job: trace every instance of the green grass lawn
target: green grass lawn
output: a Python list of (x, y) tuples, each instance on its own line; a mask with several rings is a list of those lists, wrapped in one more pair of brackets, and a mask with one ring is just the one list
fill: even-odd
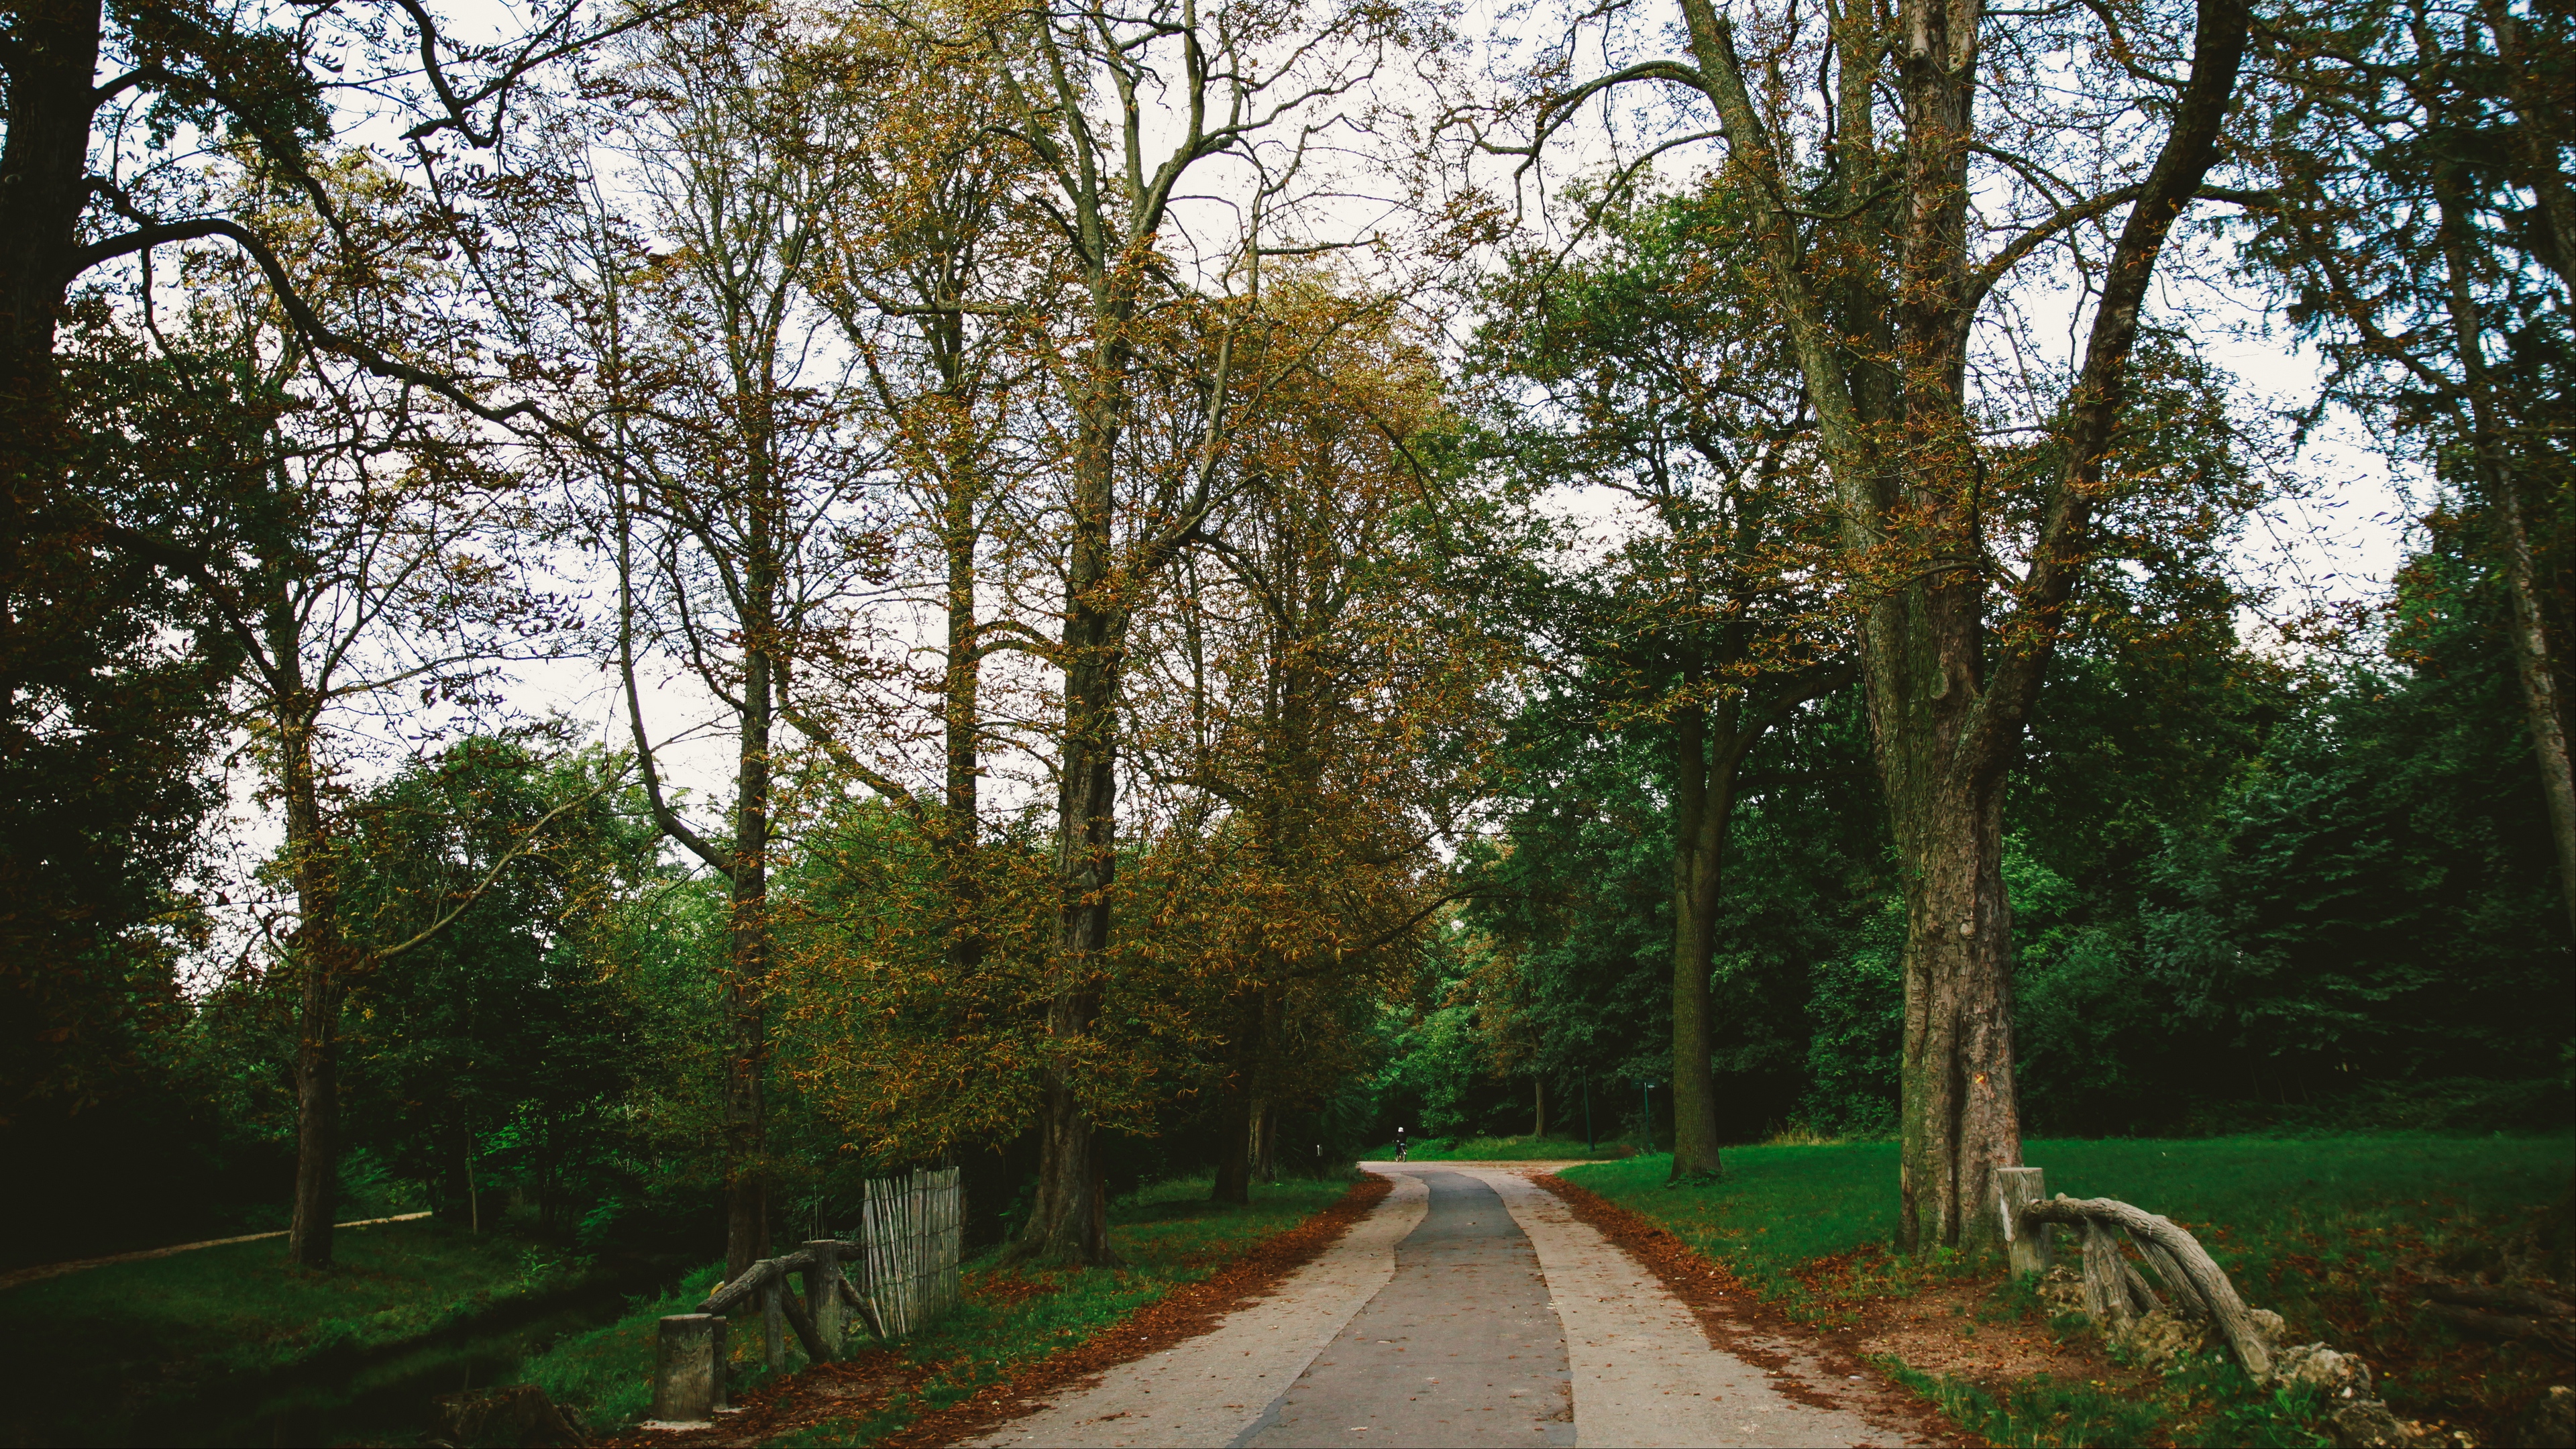
[[(2461, 1341), (2416, 1321), (2412, 1307), (2384, 1290), (2400, 1270), (2468, 1273), (2491, 1258), (2503, 1241), (2549, 1219), (2576, 1181), (2576, 1140), (2565, 1136), (2472, 1138), (2400, 1135), (2239, 1138), (2185, 1140), (2026, 1140), (2024, 1161), (2045, 1170), (2048, 1192), (2120, 1198), (2172, 1218), (2197, 1234), (2251, 1304), (2283, 1313), (2294, 1341), (2320, 1340), (2360, 1354), (2381, 1374), (2384, 1393), (2400, 1416), (2487, 1426), (2507, 1419), (2556, 1366), (2531, 1351)], [(1996, 1276), (1995, 1265), (1891, 1255), (1898, 1167), (1894, 1143), (1738, 1147), (1725, 1153), (1723, 1182), (1667, 1188), (1668, 1155), (1567, 1168), (1564, 1177), (1663, 1224), (1803, 1320), (1852, 1322), (1863, 1299), (1915, 1290), (1937, 1280)], [(2130, 1412), (2112, 1438), (2051, 1438), (2035, 1428), (2060, 1417), (1963, 1399), (1953, 1409), (1998, 1442), (2127, 1442), (2144, 1422)], [(2235, 1412), (2222, 1381), (2181, 1385), (2153, 1419), (2169, 1430), (2186, 1415), (2215, 1434), (2208, 1415)], [(2250, 1442), (2262, 1426), (2246, 1420), (2219, 1435)]]
[(17, 1382), (44, 1385), (43, 1393), (14, 1395), (6, 1414), (9, 1442), (130, 1442), (167, 1432), (167, 1416), (181, 1411), (199, 1420), (257, 1409), (260, 1396), (300, 1369), (347, 1362), (326, 1394), (341, 1399), (388, 1353), (492, 1314), (580, 1288), (591, 1268), (587, 1261), (499, 1234), (475, 1235), (435, 1220), (340, 1231), (335, 1238), (336, 1267), (322, 1274), (288, 1270), (283, 1237), (88, 1270), (0, 1292), (0, 1356)]
[[(1614, 1160), (1633, 1154), (1635, 1146), (1604, 1142), (1593, 1148), (1580, 1138), (1516, 1136), (1421, 1140), (1410, 1143), (1408, 1161)], [(1392, 1140), (1362, 1153), (1362, 1161), (1393, 1160), (1396, 1151)]]
[[(1121, 1268), (1011, 1271), (990, 1254), (966, 1266), (964, 1304), (898, 1348), (905, 1361), (930, 1370), (921, 1387), (862, 1415), (817, 1427), (781, 1443), (844, 1444), (866, 1442), (1015, 1374), (1060, 1348), (1074, 1345), (1184, 1284), (1199, 1280), (1256, 1242), (1290, 1228), (1343, 1197), (1350, 1180), (1255, 1183), (1248, 1207), (1222, 1207), (1207, 1202), (1208, 1178), (1159, 1183), (1111, 1206), (1111, 1243), (1127, 1264)], [(639, 1303), (614, 1325), (568, 1338), (526, 1365), (521, 1377), (574, 1408), (593, 1432), (615, 1432), (640, 1420), (649, 1406), (648, 1380), (656, 1321), (666, 1313), (688, 1312), (718, 1278), (710, 1266), (669, 1298)], [(758, 1319), (746, 1313), (730, 1333), (735, 1392), (755, 1386), (765, 1377)], [(802, 1352), (790, 1347), (789, 1371), (804, 1365)]]

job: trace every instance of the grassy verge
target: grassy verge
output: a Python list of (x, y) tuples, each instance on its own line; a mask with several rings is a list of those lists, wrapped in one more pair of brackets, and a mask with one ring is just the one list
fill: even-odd
[[(1181, 1285), (1197, 1281), (1255, 1242), (1290, 1228), (1343, 1197), (1350, 1181), (1293, 1181), (1254, 1186), (1249, 1207), (1224, 1207), (1208, 1203), (1209, 1181), (1200, 1177), (1157, 1184), (1111, 1206), (1111, 1243), (1127, 1263), (1117, 1269), (1008, 1270), (989, 1255), (966, 1266), (962, 1306), (896, 1349), (914, 1384), (864, 1414), (817, 1426), (781, 1444), (839, 1445), (869, 1442), (997, 1382), (1133, 1313)], [(525, 1366), (522, 1377), (575, 1409), (593, 1432), (615, 1432), (644, 1417), (656, 1320), (664, 1314), (690, 1311), (720, 1271), (710, 1266), (667, 1299), (638, 1303), (614, 1325), (568, 1338)], [(731, 1334), (735, 1391), (746, 1391), (764, 1378), (757, 1319), (746, 1317)], [(789, 1370), (803, 1366), (802, 1352), (790, 1350)]]
[(85, 1271), (8, 1290), (0, 1311), (0, 1356), (20, 1382), (44, 1385), (44, 1393), (16, 1396), (9, 1408), (8, 1437), (13, 1443), (145, 1441), (174, 1412), (209, 1419), (220, 1402), (248, 1412), (261, 1392), (305, 1370), (369, 1361), (492, 1315), (580, 1288), (593, 1269), (588, 1261), (497, 1234), (476, 1235), (432, 1220), (343, 1231), (335, 1239), (336, 1267), (320, 1274), (289, 1270), (284, 1239), (238, 1244)]
[[(2283, 1313), (2294, 1341), (2324, 1340), (2369, 1361), (2399, 1416), (2496, 1432), (2563, 1367), (2538, 1351), (2466, 1341), (2422, 1320), (2394, 1283), (2410, 1273), (2471, 1273), (2561, 1207), (2576, 1169), (2576, 1142), (2566, 1137), (2366, 1136), (2025, 1142), (2025, 1161), (2045, 1169), (2050, 1192), (2117, 1197), (2171, 1217), (2196, 1233), (2251, 1303)], [(1568, 1168), (1566, 1178), (1659, 1222), (1798, 1318), (1827, 1326), (1862, 1322), (1869, 1301), (1955, 1283), (1992, 1284), (1979, 1315), (2044, 1321), (2036, 1296), (2002, 1281), (1993, 1266), (1937, 1253), (1912, 1260), (1892, 1255), (1897, 1154), (1893, 1143), (1744, 1147), (1728, 1152), (1723, 1182), (1667, 1188), (1668, 1156)], [(2001, 1444), (2135, 1443), (2166, 1435), (2180, 1442), (2312, 1443), (2313, 1402), (2254, 1391), (2230, 1365), (2199, 1361), (2177, 1366), (2143, 1404), (2074, 1384), (1920, 1384), (1965, 1424)], [(2056, 1323), (2059, 1333), (2082, 1331), (2077, 1320)]]
[[(1419, 1161), (1617, 1160), (1637, 1153), (1633, 1145), (1606, 1143), (1590, 1147), (1580, 1138), (1515, 1136), (1419, 1140), (1409, 1144), (1408, 1160)], [(1392, 1140), (1364, 1153), (1363, 1160), (1393, 1160), (1396, 1151)]]

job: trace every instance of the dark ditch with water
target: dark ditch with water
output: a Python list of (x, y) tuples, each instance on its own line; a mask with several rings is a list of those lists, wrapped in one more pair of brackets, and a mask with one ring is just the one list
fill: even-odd
[[(0, 1444), (58, 1443), (53, 1434), (71, 1428), (85, 1444), (202, 1446), (415, 1445), (424, 1443), (435, 1396), (511, 1383), (522, 1365), (564, 1337), (615, 1321), (636, 1297), (669, 1289), (690, 1266), (678, 1259), (630, 1259), (604, 1263), (584, 1280), (544, 1293), (507, 1301), (471, 1319), (403, 1343), (364, 1350), (328, 1351), (276, 1372), (205, 1382), (184, 1363), (135, 1368), (113, 1400), (71, 1415), (56, 1414), (34, 1439), (20, 1426), (0, 1430)], [(42, 1385), (18, 1385), (12, 1393), (43, 1393)]]

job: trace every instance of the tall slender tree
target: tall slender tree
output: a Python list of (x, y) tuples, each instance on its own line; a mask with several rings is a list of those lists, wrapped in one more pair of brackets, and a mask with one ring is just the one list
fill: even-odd
[[(986, 14), (918, 13), (911, 22), (924, 35), (998, 63), (996, 129), (1026, 150), (1048, 231), (1047, 268), (1070, 294), (1048, 349), (1049, 374), (1063, 414), (1062, 615), (1047, 660), (1062, 678), (1056, 752), (1059, 914), (1050, 970), (1039, 1177), (1021, 1245), (1029, 1254), (1092, 1264), (1111, 1261), (1092, 1115), (1087, 1102), (1116, 887), (1120, 711), (1130, 625), (1152, 589), (1221, 505), (1230, 477), (1222, 465), (1240, 389), (1230, 327), (1252, 306), (1263, 248), (1328, 244), (1329, 217), (1304, 214), (1299, 203), (1322, 188), (1309, 154), (1327, 111), (1359, 95), (1403, 32), (1405, 17), (1371, 6), (1085, 0)], [(1137, 376), (1170, 336), (1172, 308), (1195, 313), (1200, 292), (1228, 293), (1202, 348), (1161, 354), (1196, 377), (1197, 406), (1174, 427), (1143, 427)], [(1205, 215), (1216, 239), (1188, 255), (1176, 226), (1191, 188), (1232, 192), (1231, 218)]]
[(1606, 727), (1652, 736), (1668, 754), (1674, 855), (1671, 940), (1673, 1175), (1678, 1180), (1720, 1172), (1711, 981), (1737, 770), (1762, 737), (1799, 705), (1850, 681), (1847, 619), (1841, 617), (1829, 504), (1811, 461), (1814, 428), (1785, 338), (1762, 319), (1743, 206), (1717, 182), (1698, 194), (1615, 201), (1592, 209), (1606, 245), (1577, 262), (1538, 252), (1521, 257), (1502, 285), (1475, 361), (1507, 389), (1498, 440), (1533, 491), (1586, 485), (1622, 495), (1634, 506), (1594, 562), (1595, 540), (1579, 543), (1574, 567), (1528, 595), (1529, 622)]
[(2521, 686), (2524, 719), (2550, 815), (2563, 905), (2576, 936), (2576, 767), (2569, 746), (2570, 665), (2556, 635), (2568, 627), (2550, 557), (2568, 546), (2569, 380), (2576, 367), (2576, 210), (2564, 161), (2570, 103), (2576, 103), (2576, 29), (2560, 14), (2517, 15), (2500, 3), (2373, 0), (2315, 11), (2268, 38), (2279, 59), (2268, 94), (2276, 138), (2266, 155), (2279, 203), (2258, 213), (2249, 250), (2288, 297), (2293, 324), (2322, 344), (2330, 365), (2329, 394), (2429, 449), (2440, 472), (2459, 483), (2486, 521), (2493, 577), (2510, 603), (2509, 645)]

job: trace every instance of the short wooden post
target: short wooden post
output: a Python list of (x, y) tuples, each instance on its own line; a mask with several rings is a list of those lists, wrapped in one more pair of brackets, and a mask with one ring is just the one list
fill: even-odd
[(805, 1299), (820, 1344), (827, 1355), (837, 1359), (845, 1350), (847, 1307), (839, 1288), (838, 1256), (841, 1244), (834, 1240), (817, 1240), (805, 1243), (802, 1250), (813, 1257), (813, 1265), (805, 1270)]
[(698, 1423), (710, 1421), (722, 1398), (723, 1357), (725, 1320), (717, 1314), (684, 1314), (663, 1317), (658, 1324), (651, 1418), (666, 1423)]
[(784, 1315), (782, 1296), (785, 1290), (784, 1275), (772, 1267), (760, 1290), (764, 1324), (766, 1361), (772, 1372), (783, 1372), (786, 1366)]
[(2019, 1217), (2024, 1208), (2046, 1201), (2043, 1170), (2032, 1166), (1995, 1169), (2003, 1236), (2007, 1244), (2010, 1270), (2013, 1274), (2043, 1274), (2051, 1267), (2050, 1228), (2044, 1224), (2023, 1225)]

